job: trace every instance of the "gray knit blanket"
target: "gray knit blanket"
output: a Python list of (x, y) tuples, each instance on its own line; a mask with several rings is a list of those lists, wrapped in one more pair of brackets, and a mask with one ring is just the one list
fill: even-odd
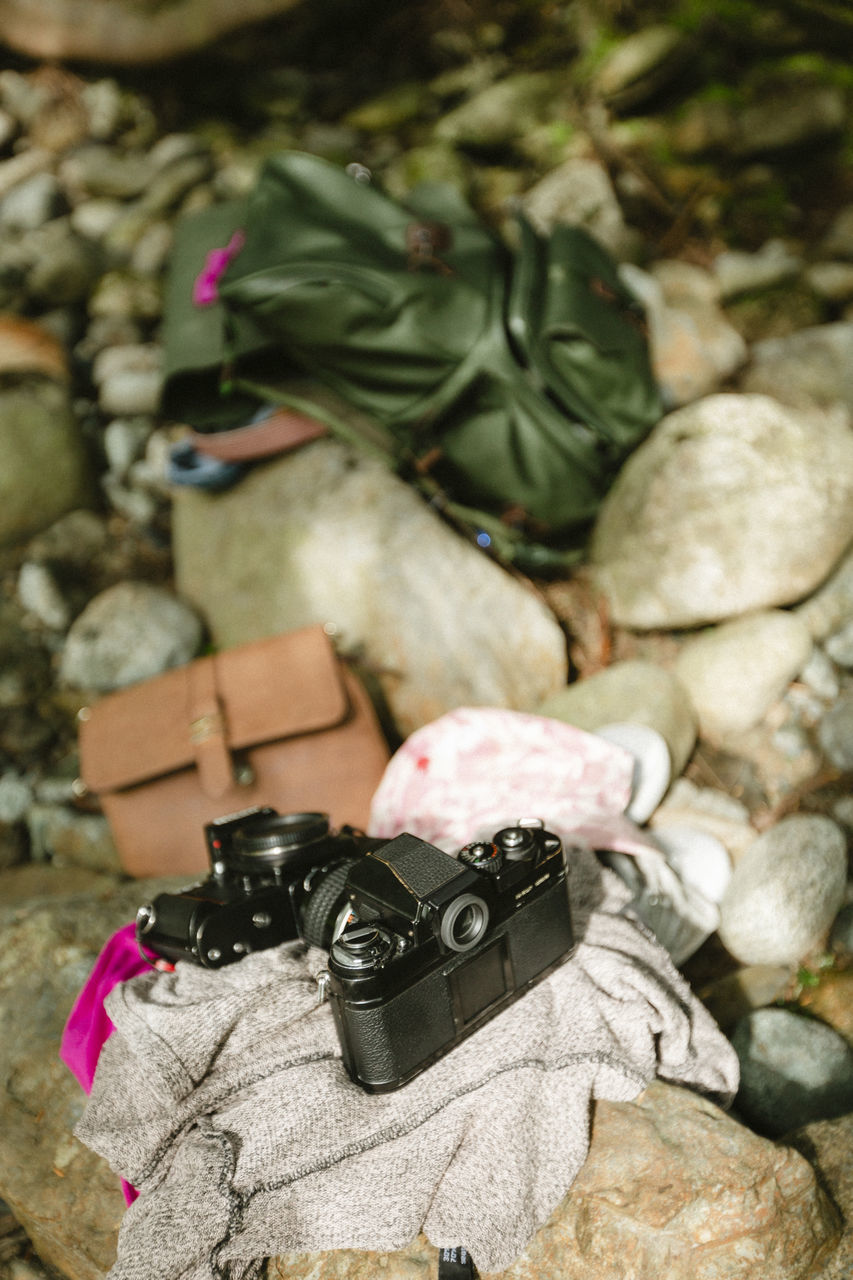
[(123, 1219), (112, 1280), (258, 1280), (270, 1255), (341, 1248), (388, 1251), (404, 1247), (421, 1231), (437, 1246), (465, 1244), (481, 1271), (502, 1270), (515, 1259), (565, 1195), (587, 1155), (592, 1100), (633, 1100), (653, 1078), (694, 1087), (726, 1106), (738, 1085), (734, 1051), (650, 933), (626, 912), (627, 889), (587, 851), (571, 852), (569, 882), (577, 948), (561, 967), (409, 1084), (390, 1094), (368, 1095), (346, 1077), (329, 1006), (317, 1004), (316, 976), (326, 955), (291, 943), (214, 972), (179, 962), (174, 973), (151, 972), (115, 988), (106, 1004), (116, 1029), (102, 1051), (91, 1097), (75, 1133), (141, 1192)]

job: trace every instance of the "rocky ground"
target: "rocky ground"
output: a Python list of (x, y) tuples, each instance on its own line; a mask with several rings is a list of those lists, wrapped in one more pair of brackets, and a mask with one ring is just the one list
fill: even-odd
[[(104, 818), (75, 792), (77, 711), (104, 693), (189, 659), (209, 643), (222, 647), (313, 621), (333, 622), (341, 644), (374, 671), (400, 737), (459, 704), (498, 705), (557, 716), (590, 732), (618, 720), (653, 726), (668, 744), (674, 784), (640, 821), (715, 912), (713, 931), (682, 963), (688, 979), (740, 1051), (744, 1083), (722, 1147), (707, 1164), (705, 1104), (657, 1085), (638, 1103), (602, 1107), (587, 1170), (553, 1227), (511, 1274), (618, 1275), (630, 1219), (637, 1277), (657, 1275), (665, 1236), (670, 1277), (696, 1275), (694, 1205), (703, 1206), (708, 1276), (839, 1277), (847, 1273), (853, 1193), (845, 1160), (853, 1108), (853, 903), (847, 853), (853, 828), (853, 432), (853, 215), (851, 30), (843, 15), (810, 26), (810, 5), (787, 3), (697, 20), (686, 3), (647, 25), (622, 5), (605, 25), (583, 5), (436, 7), (378, 18), (363, 58), (352, 57), (353, 31), (304, 19), (143, 74), (17, 62), (0, 73), (0, 915), (3, 922), (0, 1153), (0, 1276), (26, 1280), (54, 1266), (69, 1277), (105, 1275), (122, 1206), (113, 1175), (69, 1136), (82, 1097), (54, 1055), (64, 1018), (105, 936), (131, 916), (146, 887), (123, 879)], [(458, 182), (496, 233), (509, 235), (512, 200), (545, 230), (562, 218), (588, 226), (614, 254), (648, 312), (654, 363), (668, 414), (624, 468), (596, 524), (586, 563), (570, 575), (524, 584), (456, 536), (404, 485), (329, 440), (255, 469), (219, 498), (166, 484), (166, 457), (183, 427), (160, 416), (162, 296), (174, 226), (180, 214), (249, 190), (264, 156), (287, 146), (366, 166), (398, 197), (424, 175)], [(358, 1255), (271, 1262), (272, 1274), (357, 1275)], [(683, 1175), (664, 1212), (654, 1171), (668, 1162)], [(430, 1257), (421, 1241), (388, 1272), (410, 1275)], [(719, 1184), (731, 1193), (729, 1229), (714, 1225)], [(618, 1163), (631, 1142), (645, 1153), (644, 1177)], [(606, 1188), (617, 1180), (630, 1207), (617, 1222)], [(514, 618), (496, 643), (477, 618)]]

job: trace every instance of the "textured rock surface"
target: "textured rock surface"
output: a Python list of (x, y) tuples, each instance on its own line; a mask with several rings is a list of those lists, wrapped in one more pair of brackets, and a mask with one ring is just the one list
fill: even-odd
[[(562, 1205), (515, 1264), (502, 1274), (505, 1280), (541, 1280), (544, 1276), (573, 1280), (624, 1280), (656, 1277), (671, 1280), (806, 1280), (815, 1261), (830, 1253), (838, 1237), (837, 1219), (808, 1165), (793, 1152), (762, 1140), (695, 1095), (657, 1082), (634, 1103), (597, 1105), (594, 1117), (590, 1156)], [(270, 1280), (364, 1280), (380, 1272), (390, 1280), (412, 1280), (435, 1269), (435, 1252), (421, 1239), (399, 1254), (380, 1256), (348, 1251), (318, 1255), (289, 1255), (270, 1264)]]
[(669, 414), (625, 464), (603, 506), (593, 535), (592, 554), (599, 584), (608, 597), (616, 623), (637, 628), (688, 627), (798, 600), (817, 586), (839, 559), (853, 535), (853, 437), (844, 415), (809, 414), (785, 408), (769, 397), (719, 394)]
[(75, 1139), (71, 1131), (82, 1110), (84, 1098), (79, 1086), (57, 1056), (63, 1024), (105, 938), (112, 930), (132, 919), (144, 885), (119, 886), (118, 880), (77, 873), (70, 897), (49, 897), (59, 886), (52, 867), (27, 868), (21, 887), (27, 896), (15, 902), (16, 872), (6, 872), (0, 922), (4, 944), (0, 961), (0, 1086), (0, 1193), (27, 1231), (41, 1258), (75, 1280), (100, 1280), (114, 1257), (116, 1234), (124, 1206), (117, 1179), (103, 1162)]
[(224, 647), (311, 623), (333, 624), (343, 651), (360, 651), (379, 676), (398, 726), (405, 734), (459, 705), (492, 705), (530, 711), (567, 680), (565, 640), (552, 615), (537, 597), (444, 525), (410, 489), (379, 464), (358, 458), (336, 442), (322, 441), (252, 471), (235, 489), (212, 498), (197, 491), (176, 493), (173, 530), (176, 578), (180, 591), (202, 611), (218, 644)]
[(844, 1235), (839, 1245), (815, 1272), (813, 1280), (848, 1280), (853, 1273), (853, 1162), (849, 1156), (853, 1147), (853, 1114), (835, 1120), (815, 1122), (788, 1136), (786, 1141), (805, 1156), (817, 1169), (823, 1186), (844, 1217)]

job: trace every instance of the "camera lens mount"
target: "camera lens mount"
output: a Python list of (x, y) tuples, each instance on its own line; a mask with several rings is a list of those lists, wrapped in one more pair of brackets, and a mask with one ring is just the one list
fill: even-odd
[(228, 859), (233, 865), (248, 867), (261, 866), (276, 866), (288, 860), (291, 855), (329, 836), (329, 815), (317, 812), (304, 812), (253, 818), (233, 832)]
[(485, 901), (473, 894), (465, 893), (452, 901), (442, 916), (440, 931), (441, 940), (450, 951), (462, 952), (472, 949), (481, 939), (487, 930), (489, 919), (489, 909)]

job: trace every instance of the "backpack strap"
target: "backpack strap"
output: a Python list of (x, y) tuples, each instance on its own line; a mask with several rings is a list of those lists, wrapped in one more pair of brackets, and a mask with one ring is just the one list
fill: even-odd
[(235, 429), (213, 433), (192, 432), (186, 439), (197, 452), (223, 462), (236, 462), (268, 457), (294, 448), (306, 442), (328, 434), (328, 427), (316, 418), (307, 414), (280, 407), (260, 420)]

